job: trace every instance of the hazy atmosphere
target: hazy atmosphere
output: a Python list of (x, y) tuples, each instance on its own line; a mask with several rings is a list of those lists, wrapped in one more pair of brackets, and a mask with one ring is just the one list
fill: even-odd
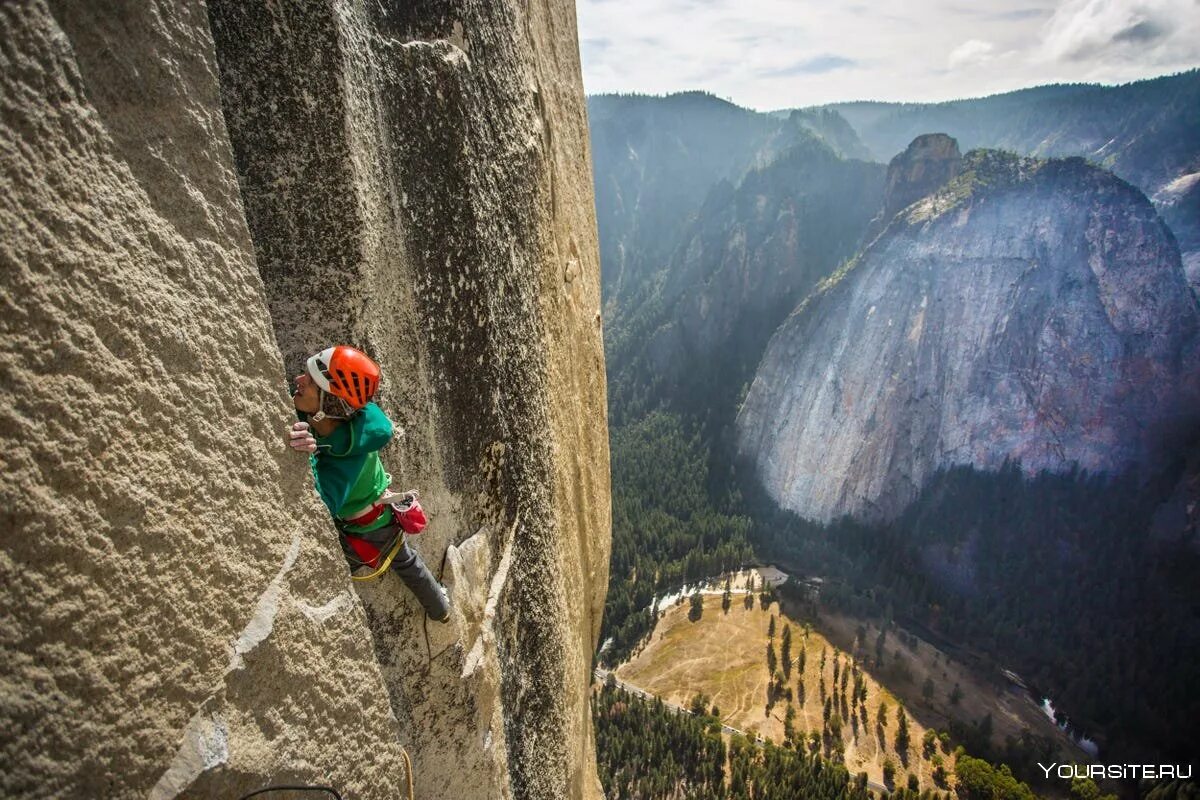
[(1062, 0), (1058, 2), (894, 2), (844, 4), (781, 0), (746, 3), (722, 0), (580, 0), (578, 13), (585, 91), (591, 94), (616, 92), (665, 93), (701, 88), (744, 106), (762, 110), (851, 100), (936, 101), (988, 94), (1053, 82), (1119, 83), (1190, 68), (1200, 62), (1200, 2), (1196, 0)]

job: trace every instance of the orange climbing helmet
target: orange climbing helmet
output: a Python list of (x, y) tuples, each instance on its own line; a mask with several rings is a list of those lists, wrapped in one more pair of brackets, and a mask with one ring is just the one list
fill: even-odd
[(377, 364), (362, 352), (352, 347), (341, 345), (327, 348), (309, 358), (306, 365), (308, 374), (322, 391), (343, 400), (355, 411), (360, 410), (372, 399), (379, 385), (380, 370)]

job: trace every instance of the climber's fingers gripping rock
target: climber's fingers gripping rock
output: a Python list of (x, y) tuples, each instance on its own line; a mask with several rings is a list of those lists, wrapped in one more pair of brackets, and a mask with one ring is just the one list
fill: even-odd
[(298, 451), (309, 453), (315, 452), (317, 448), (317, 443), (313, 435), (307, 422), (297, 421), (290, 426), (289, 431), (289, 439), (288, 443), (291, 448)]

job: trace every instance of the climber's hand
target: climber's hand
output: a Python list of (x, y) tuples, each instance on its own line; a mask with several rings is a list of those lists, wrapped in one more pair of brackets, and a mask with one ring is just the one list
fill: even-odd
[(298, 421), (293, 423), (288, 432), (289, 436), (288, 444), (292, 449), (303, 452), (312, 453), (316, 451), (317, 447), (316, 441), (307, 422)]

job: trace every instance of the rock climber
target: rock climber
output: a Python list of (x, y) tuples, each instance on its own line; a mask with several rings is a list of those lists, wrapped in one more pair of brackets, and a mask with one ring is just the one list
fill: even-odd
[(307, 359), (305, 372), (295, 378), (293, 400), (299, 419), (289, 430), (289, 446), (295, 450), (308, 453), (318, 493), (329, 510), (341, 535), (342, 547), (353, 570), (361, 566), (376, 567), (394, 545), (399, 547), (390, 566), (413, 592), (431, 619), (446, 623), (450, 617), (450, 602), (446, 591), (407, 542), (400, 523), (415, 501), (415, 492), (396, 495), (389, 490), (390, 477), (380, 461), (379, 452), (393, 437), (393, 425), (384, 412), (372, 400), (379, 386), (380, 372), (378, 364), (354, 347), (341, 345), (325, 349)]

